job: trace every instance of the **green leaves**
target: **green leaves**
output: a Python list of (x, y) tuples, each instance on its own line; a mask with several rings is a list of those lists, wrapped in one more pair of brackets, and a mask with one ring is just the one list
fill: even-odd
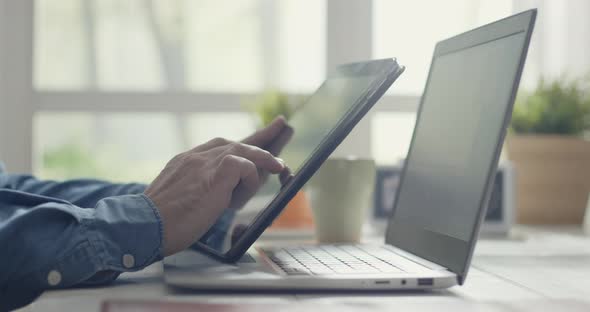
[(247, 109), (251, 111), (259, 117), (262, 128), (263, 127), (269, 124), (278, 116), (282, 115), (288, 120), (303, 103), (303, 98), (300, 96), (294, 96), (290, 97), (286, 94), (276, 89), (269, 89), (257, 96), (253, 102), (247, 103), (243, 106)]
[(548, 83), (541, 79), (535, 91), (531, 93), (527, 93), (521, 92), (517, 98), (512, 118), (511, 128), (515, 133), (522, 134), (553, 134), (579, 136), (583, 135), (585, 131), (590, 130), (590, 89), (582, 84), (589, 79), (568, 81), (566, 80), (556, 80)]
[(258, 115), (261, 119), (262, 125), (265, 126), (271, 123), (273, 119), (282, 114), (286, 119), (289, 119), (291, 115), (293, 110), (289, 104), (289, 101), (287, 95), (277, 90), (270, 90), (265, 92), (259, 96), (258, 104), (255, 109)]

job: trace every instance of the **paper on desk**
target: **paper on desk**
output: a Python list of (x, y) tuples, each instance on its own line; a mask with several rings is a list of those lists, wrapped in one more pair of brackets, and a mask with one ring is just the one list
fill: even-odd
[(368, 296), (366, 304), (321, 304), (299, 303), (275, 305), (265, 304), (210, 304), (179, 302), (131, 301), (119, 301), (105, 302), (102, 307), (102, 312), (127, 312), (144, 311), (151, 312), (170, 311), (174, 312), (195, 311), (228, 312), (265, 312), (269, 311), (288, 312), (296, 312), (321, 311), (325, 312), (374, 311), (426, 311), (481, 312), (504, 312), (535, 311), (539, 312), (552, 311), (588, 311), (590, 306), (587, 302), (568, 300), (539, 300), (510, 302), (480, 302), (458, 301), (442, 303), (428, 302), (393, 302), (389, 304), (371, 304)]
[(369, 304), (340, 305), (338, 304), (317, 304), (293, 302), (292, 304), (220, 304), (200, 303), (164, 301), (108, 301), (103, 303), (101, 310), (103, 312), (134, 312), (138, 311), (147, 312), (160, 312), (164, 311), (177, 312), (201, 311), (204, 312), (300, 312), (319, 311), (326, 312), (354, 312), (375, 311), (375, 305)]

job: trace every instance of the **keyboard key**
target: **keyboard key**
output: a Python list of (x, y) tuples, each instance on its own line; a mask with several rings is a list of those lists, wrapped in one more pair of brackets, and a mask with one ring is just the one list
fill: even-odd
[(309, 275), (310, 273), (307, 269), (299, 268), (282, 268), (283, 271), (289, 275)]
[(291, 248), (263, 249), (270, 259), (274, 262), (289, 275), (294, 275), (313, 274), (317, 275), (334, 274), (362, 274), (393, 273), (404, 272), (395, 263), (407, 261), (406, 259), (399, 260), (400, 256), (382, 247), (374, 246), (335, 245), (331, 246), (311, 246)]
[(333, 274), (334, 272), (334, 271), (328, 268), (313, 268), (309, 270), (311, 271), (311, 273), (315, 275), (322, 275)]

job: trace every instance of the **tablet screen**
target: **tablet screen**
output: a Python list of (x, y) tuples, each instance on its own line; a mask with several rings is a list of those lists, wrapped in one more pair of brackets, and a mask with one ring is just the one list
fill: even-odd
[[(281, 152), (278, 156), (283, 159), (293, 175), (297, 175), (301, 167), (327, 137), (347, 115), (350, 110), (371, 90), (382, 83), (388, 71), (362, 70), (351, 71), (348, 69), (334, 72), (308, 100), (302, 105), (298, 109), (288, 121), (290, 127), (286, 142)], [(240, 234), (244, 232), (268, 206), (281, 190), (281, 184), (277, 175), (269, 175), (254, 196), (249, 199), (238, 209), (227, 209), (214, 225), (198, 242), (219, 253), (225, 253), (231, 248), (232, 242), (237, 240)]]

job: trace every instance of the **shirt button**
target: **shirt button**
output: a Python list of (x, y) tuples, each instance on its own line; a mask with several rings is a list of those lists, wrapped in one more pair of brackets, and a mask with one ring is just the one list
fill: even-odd
[(51, 286), (56, 286), (61, 282), (62, 278), (61, 274), (59, 271), (55, 270), (51, 270), (48, 275), (47, 278), (48, 284)]
[(132, 268), (135, 264), (135, 260), (133, 256), (130, 254), (127, 254), (123, 255), (123, 259), (122, 257), (124, 267), (128, 268)]

